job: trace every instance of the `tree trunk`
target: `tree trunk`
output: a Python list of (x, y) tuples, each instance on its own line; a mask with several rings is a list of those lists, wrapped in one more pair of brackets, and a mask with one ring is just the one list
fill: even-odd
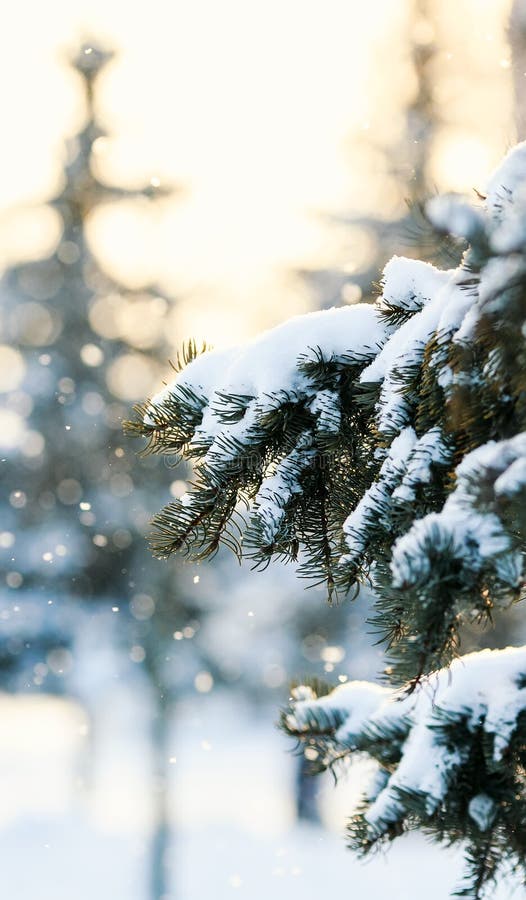
[(150, 858), (150, 900), (173, 900), (175, 895), (170, 888), (171, 874), (170, 855), (172, 848), (172, 833), (169, 814), (168, 790), (169, 731), (171, 706), (166, 692), (152, 680), (152, 685), (156, 691), (156, 708), (152, 723), (152, 740), (153, 810), (154, 816)]
[(317, 794), (319, 782), (318, 778), (309, 773), (309, 765), (303, 754), (298, 758), (296, 774), (296, 811), (298, 820), (303, 822), (320, 823), (320, 818), (317, 800)]

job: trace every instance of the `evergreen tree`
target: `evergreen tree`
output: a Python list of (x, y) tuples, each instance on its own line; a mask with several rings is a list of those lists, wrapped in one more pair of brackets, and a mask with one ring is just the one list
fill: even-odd
[[(6, 379), (4, 428), (11, 428), (12, 439), (8, 458), (3, 461), (1, 502), (3, 519), (0, 547), (7, 586), (1, 601), (0, 669), (2, 685), (13, 689), (78, 692), (75, 665), (88, 619), (96, 619), (101, 630), (108, 635), (108, 615), (119, 618), (118, 638), (123, 654), (148, 674), (153, 703), (152, 744), (155, 791), (154, 832), (151, 863), (151, 897), (155, 900), (167, 894), (166, 851), (169, 839), (166, 782), (171, 750), (167, 747), (170, 713), (177, 695), (193, 686), (194, 676), (203, 667), (191, 638), (197, 626), (191, 598), (176, 590), (173, 574), (143, 555), (143, 540), (153, 510), (162, 499), (167, 470), (157, 460), (150, 469), (147, 489), (135, 488), (135, 472), (141, 464), (122, 444), (122, 420), (126, 411), (119, 386), (129, 370), (130, 358), (150, 371), (160, 372), (159, 359), (167, 368), (172, 349), (163, 323), (172, 301), (154, 286), (131, 290), (115, 282), (104, 270), (87, 241), (90, 216), (102, 205), (135, 198), (154, 204), (167, 193), (154, 182), (134, 191), (111, 187), (95, 172), (93, 146), (104, 134), (96, 115), (97, 78), (113, 55), (94, 45), (85, 45), (72, 63), (86, 97), (86, 121), (80, 132), (67, 144), (62, 183), (49, 203), (60, 219), (60, 238), (51, 256), (8, 268), (0, 285), (4, 308), (2, 359), (13, 375)], [(169, 667), (176, 629), (185, 635), (178, 653), (187, 666)]]
[(448, 198), (431, 201), (426, 213), (439, 234), (457, 236), (470, 244), (456, 270), (441, 270), (418, 260), (393, 258), (384, 270), (381, 296), (375, 303), (332, 309), (292, 319), (241, 348), (200, 354), (190, 347), (187, 365), (172, 384), (142, 406), (128, 430), (146, 436), (150, 453), (179, 453), (196, 462), (192, 488), (156, 515), (152, 551), (162, 559), (179, 550), (198, 560), (214, 554), (221, 542), (263, 567), (274, 558), (296, 559), (300, 576), (326, 584), (330, 599), (353, 590), (363, 580), (371, 582), (377, 595), (373, 626), (387, 643), (386, 687), (357, 681), (333, 689), (320, 683), (296, 686), (281, 722), (318, 769), (333, 768), (357, 749), (377, 760), (377, 776), (349, 826), (350, 844), (362, 854), (415, 827), (446, 843), (466, 841), (468, 867), (459, 896), (481, 898), (502, 868), (526, 874), (526, 648), (518, 647), (458, 656), (460, 628), (465, 621), (484, 624), (522, 598), (524, 581), (526, 465), (526, 255), (526, 143), (514, 149), (491, 178), (484, 208)]

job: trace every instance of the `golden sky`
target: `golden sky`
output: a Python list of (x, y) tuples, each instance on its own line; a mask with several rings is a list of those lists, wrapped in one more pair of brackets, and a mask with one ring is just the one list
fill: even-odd
[(335, 265), (353, 270), (353, 253), (361, 253), (351, 231), (330, 227), (320, 213), (374, 212), (389, 218), (404, 202), (403, 190), (388, 171), (390, 148), (405, 138), (403, 110), (415, 87), (407, 50), (411, 39), (438, 41), (436, 91), (442, 121), (430, 170), (438, 189), (482, 187), (485, 175), (513, 139), (507, 51), (502, 30), (507, 0), (447, 0), (435, 4), (432, 28), (414, 17), (412, 0), (232, 0), (153, 0), (147, 4), (117, 0), (20, 0), (2, 13), (3, 51), (0, 57), (3, 133), (0, 174), (0, 264), (53, 245), (57, 228), (47, 211), (35, 208), (51, 193), (59, 178), (63, 137), (81, 126), (83, 114), (76, 78), (64, 65), (64, 50), (77, 47), (79, 36), (97, 36), (120, 51), (99, 82), (99, 112), (110, 135), (97, 146), (97, 164), (105, 177), (130, 186), (153, 177), (184, 188), (181, 194), (154, 212), (137, 203), (111, 207), (95, 215), (89, 229), (93, 246), (112, 274), (136, 286), (154, 276), (180, 297), (178, 339), (193, 334), (217, 344), (232, 342), (309, 304), (305, 286), (288, 274), (292, 269)]

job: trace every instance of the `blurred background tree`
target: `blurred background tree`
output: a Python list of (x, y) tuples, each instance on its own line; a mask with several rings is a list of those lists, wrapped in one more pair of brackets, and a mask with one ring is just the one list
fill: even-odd
[[(8, 511), (3, 539), (9, 568), (7, 585), (20, 593), (16, 612), (4, 607), (4, 619), (15, 618), (14, 628), (4, 631), (1, 645), (4, 685), (78, 694), (88, 707), (97, 739), (97, 696), (86, 696), (86, 688), (78, 676), (78, 654), (85, 648), (84, 667), (96, 666), (97, 636), (86, 645), (85, 628), (100, 632), (100, 642), (109, 630), (124, 656), (148, 675), (152, 702), (153, 816), (155, 824), (151, 856), (151, 900), (165, 896), (168, 890), (163, 862), (170, 839), (165, 784), (170, 755), (168, 734), (171, 708), (178, 691), (192, 682), (201, 665), (190, 639), (186, 641), (177, 672), (169, 664), (177, 625), (186, 639), (194, 634), (192, 600), (177, 591), (174, 572), (152, 559), (145, 549), (145, 536), (156, 496), (160, 502), (168, 483), (166, 468), (147, 461), (148, 476), (135, 477), (143, 463), (123, 441), (122, 420), (127, 410), (120, 400), (119, 381), (134, 377), (135, 369), (168, 361), (169, 352), (162, 323), (172, 301), (153, 285), (136, 290), (125, 289), (108, 276), (91, 250), (85, 229), (91, 214), (102, 205), (137, 197), (145, 203), (144, 215), (168, 193), (154, 179), (136, 192), (110, 187), (93, 172), (93, 146), (105, 135), (95, 116), (96, 78), (113, 55), (91, 43), (83, 45), (72, 64), (79, 76), (88, 101), (85, 127), (67, 144), (63, 183), (50, 205), (60, 217), (61, 234), (52, 256), (7, 269), (1, 285), (5, 314), (2, 360), (11, 389), (7, 395), (7, 424), (23, 430), (22, 439), (3, 467), (2, 506)], [(119, 617), (118, 627), (108, 623), (108, 613)], [(16, 533), (16, 549), (8, 546)]]

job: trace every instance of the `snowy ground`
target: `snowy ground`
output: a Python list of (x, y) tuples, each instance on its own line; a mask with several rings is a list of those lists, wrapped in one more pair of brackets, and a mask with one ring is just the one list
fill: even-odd
[[(309, 828), (290, 830), (273, 839), (257, 838), (239, 830), (217, 827), (213, 829), (189, 829), (184, 832), (173, 855), (173, 869), (178, 878), (178, 890), (169, 896), (187, 900), (269, 900), (317, 900), (334, 892), (345, 897), (372, 900), (422, 900), (424, 889), (426, 900), (445, 900), (459, 870), (459, 855), (439, 854), (419, 839), (408, 839), (385, 856), (362, 865), (354, 861), (335, 837)], [(144, 866), (147, 848), (140, 839), (106, 834), (74, 819), (61, 822), (21, 822), (2, 835), (2, 861), (0, 880), (1, 896), (14, 900), (115, 900), (146, 900), (147, 890)], [(524, 896), (504, 888), (492, 895), (499, 900)]]
[[(175, 837), (168, 861), (174, 882), (169, 900), (269, 900), (317, 900), (333, 891), (350, 898), (422, 900), (424, 885), (426, 900), (445, 900), (460, 874), (461, 855), (433, 848), (414, 835), (397, 842), (388, 853), (361, 864), (346, 851), (341, 834), (344, 811), (356, 793), (364, 772), (357, 769), (349, 784), (339, 792), (328, 779), (321, 787), (323, 814), (331, 829), (295, 825), (291, 789), (293, 765), (286, 739), (277, 732), (267, 710), (256, 721), (253, 710), (228, 698), (208, 696), (183, 706), (174, 726), (170, 793)], [(3, 797), (0, 826), (0, 896), (15, 900), (146, 900), (150, 818), (145, 698), (116, 687), (99, 718), (98, 734), (89, 739), (84, 711), (67, 702), (42, 698), (3, 698), (0, 702), (0, 789)], [(504, 885), (493, 895), (496, 900), (525, 896)]]

